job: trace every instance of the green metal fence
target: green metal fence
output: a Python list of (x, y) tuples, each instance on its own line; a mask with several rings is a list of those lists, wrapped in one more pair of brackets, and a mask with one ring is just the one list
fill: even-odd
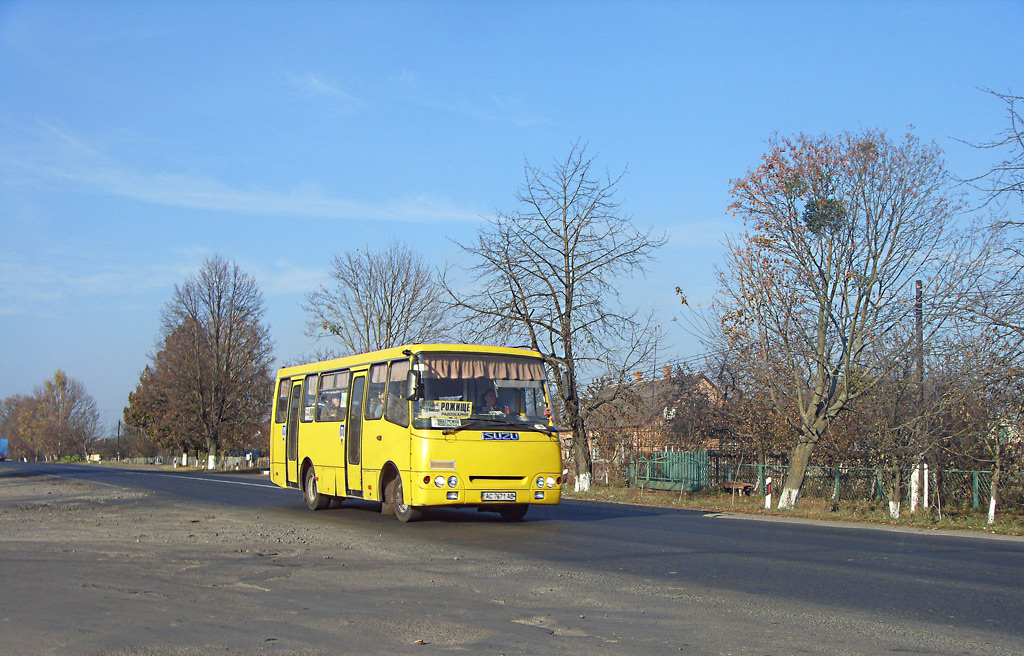
[[(694, 452), (673, 452), (635, 455), (625, 464), (631, 486), (652, 489), (696, 491), (710, 487), (715, 488), (734, 482), (750, 483), (754, 491), (763, 491), (766, 477), (772, 477), (774, 489), (779, 490), (788, 473), (788, 466), (748, 464), (713, 461), (706, 451)], [(888, 501), (892, 474), (890, 470), (865, 468), (809, 466), (801, 492), (802, 497), (841, 501)], [(983, 509), (987, 507), (992, 473), (988, 471), (931, 470), (928, 477), (929, 494), (932, 505), (938, 501), (947, 507)], [(999, 488), (1002, 507), (1024, 508), (1024, 470), (1001, 473)], [(909, 498), (913, 473), (909, 470), (900, 473), (904, 500)]]
[(647, 456), (639, 456), (631, 460), (628, 465), (629, 477), (635, 484), (651, 489), (697, 491), (708, 486), (710, 482), (710, 458), (706, 451), (698, 452), (672, 452)]

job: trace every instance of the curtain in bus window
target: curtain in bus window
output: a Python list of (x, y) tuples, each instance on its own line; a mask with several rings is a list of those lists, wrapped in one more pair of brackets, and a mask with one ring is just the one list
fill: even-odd
[(511, 357), (461, 354), (420, 354), (420, 361), (424, 366), (424, 374), (428, 377), (447, 379), (460, 379), (487, 378), (499, 380), (528, 380), (539, 381), (544, 379), (544, 368), (540, 361), (531, 359)]

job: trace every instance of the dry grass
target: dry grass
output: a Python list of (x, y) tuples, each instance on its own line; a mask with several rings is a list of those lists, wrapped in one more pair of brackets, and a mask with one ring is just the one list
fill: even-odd
[(943, 508), (941, 516), (935, 507), (910, 515), (908, 506), (904, 508), (898, 521), (890, 519), (887, 504), (883, 502), (847, 501), (834, 504), (830, 501), (801, 497), (795, 510), (764, 509), (764, 497), (759, 495), (746, 496), (710, 490), (688, 493), (609, 486), (598, 486), (586, 493), (578, 493), (567, 490), (562, 493), (567, 498), (572, 498), (717, 512), (732, 512), (766, 516), (795, 517), (820, 520), (856, 522), (893, 526), (903, 526), (930, 529), (977, 531), (994, 534), (1024, 536), (1024, 512), (1004, 510), (997, 512), (996, 523), (988, 527), (986, 513), (980, 510), (957, 508)]

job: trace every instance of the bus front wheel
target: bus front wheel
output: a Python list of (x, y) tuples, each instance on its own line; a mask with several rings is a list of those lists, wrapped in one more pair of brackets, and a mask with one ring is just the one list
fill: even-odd
[(392, 499), (396, 516), (401, 522), (406, 523), (418, 520), (422, 518), (422, 511), (407, 504), (404, 498), (404, 490), (401, 475), (393, 479), (391, 487), (392, 491)]
[(311, 510), (316, 511), (326, 509), (332, 500), (329, 496), (319, 493), (317, 486), (315, 471), (312, 465), (307, 470), (305, 475), (304, 490), (304, 495), (307, 507)]

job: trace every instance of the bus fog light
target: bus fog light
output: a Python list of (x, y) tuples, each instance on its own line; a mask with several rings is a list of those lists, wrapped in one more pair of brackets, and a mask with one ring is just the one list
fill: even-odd
[(439, 475), (434, 479), (434, 483), (438, 488), (442, 488), (445, 486), (446, 482), (444, 477)]
[(447, 483), (449, 487), (454, 488), (458, 486), (458, 479), (457, 477), (453, 475), (448, 478)]
[(535, 500), (541, 500), (545, 498), (545, 492), (541, 491), (536, 491), (534, 495)]
[(547, 477), (546, 482), (548, 488), (553, 488), (555, 484), (555, 481), (553, 477)]
[(539, 489), (540, 488), (544, 487), (544, 477), (542, 476), (538, 476), (536, 481), (536, 485)]
[(449, 491), (446, 496), (447, 500), (458, 500), (460, 494), (456, 491)]

